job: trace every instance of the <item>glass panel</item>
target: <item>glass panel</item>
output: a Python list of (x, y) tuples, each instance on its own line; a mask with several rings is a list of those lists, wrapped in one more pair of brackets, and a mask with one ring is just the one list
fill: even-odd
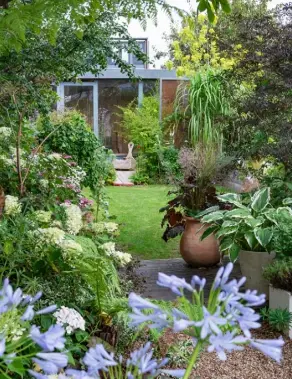
[(143, 92), (144, 96), (151, 96), (159, 94), (159, 81), (157, 80), (143, 80)]
[(93, 100), (93, 86), (91, 85), (78, 86), (78, 85), (74, 86), (70, 85), (64, 85), (64, 104), (66, 109), (75, 109), (81, 112), (85, 116), (88, 123), (94, 128), (94, 116), (93, 109), (94, 105)]
[(127, 145), (129, 141), (123, 135), (119, 121), (121, 112), (118, 107), (119, 106), (125, 107), (131, 102), (138, 99), (138, 83), (133, 83), (128, 80), (107, 80), (103, 79), (98, 81), (98, 88), (99, 120), (99, 129), (100, 137), (106, 147), (112, 149), (117, 154), (126, 154), (128, 150)]
[[(133, 61), (133, 65), (138, 66), (143, 66), (144, 68), (144, 63), (135, 56), (133, 54)], [(146, 53), (146, 41), (137, 41), (137, 45), (138, 44), (140, 48), (143, 53)]]

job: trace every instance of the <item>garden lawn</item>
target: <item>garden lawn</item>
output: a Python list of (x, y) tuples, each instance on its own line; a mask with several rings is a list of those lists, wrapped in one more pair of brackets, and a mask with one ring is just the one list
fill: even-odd
[(166, 205), (168, 199), (167, 193), (171, 187), (159, 185), (151, 186), (119, 187), (107, 187), (106, 192), (109, 198), (109, 208), (111, 216), (116, 216), (116, 221), (120, 226), (120, 235), (117, 240), (117, 244), (124, 252), (128, 252), (142, 259), (164, 259), (174, 257), (179, 257), (179, 237), (166, 243), (161, 238), (163, 231), (161, 227), (161, 221), (164, 214), (159, 212), (160, 208)]

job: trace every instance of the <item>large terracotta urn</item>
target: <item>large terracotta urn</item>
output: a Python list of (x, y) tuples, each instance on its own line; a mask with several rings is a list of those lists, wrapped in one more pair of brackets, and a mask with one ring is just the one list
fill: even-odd
[(186, 263), (194, 267), (206, 267), (213, 266), (219, 263), (220, 259), (219, 244), (213, 233), (211, 234), (201, 242), (201, 237), (204, 232), (208, 227), (208, 225), (202, 225), (199, 221), (195, 219), (190, 217), (186, 217), (186, 221), (185, 230), (182, 236), (180, 243), (180, 251), (182, 256)]

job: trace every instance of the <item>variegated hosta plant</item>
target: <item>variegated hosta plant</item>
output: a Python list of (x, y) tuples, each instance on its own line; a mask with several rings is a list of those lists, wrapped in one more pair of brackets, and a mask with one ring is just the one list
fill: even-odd
[(266, 251), (270, 252), (272, 248), (273, 234), (274, 230), (277, 226), (279, 216), (284, 213), (292, 217), (292, 199), (288, 198), (283, 201), (283, 206), (278, 208), (273, 208), (270, 203), (270, 188), (266, 187), (257, 191), (251, 196), (249, 201), (243, 201), (241, 195), (232, 193), (218, 195), (218, 200), (223, 203), (228, 203), (232, 204), (232, 210), (222, 210), (218, 207), (212, 207), (200, 213), (202, 223), (209, 225), (202, 237), (202, 240), (213, 232), (220, 242), (220, 250), (224, 253), (228, 253), (232, 262), (237, 259), (240, 250), (261, 251)]

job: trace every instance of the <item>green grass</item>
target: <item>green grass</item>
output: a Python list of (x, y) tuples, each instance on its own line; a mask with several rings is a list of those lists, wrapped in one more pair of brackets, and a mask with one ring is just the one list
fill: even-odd
[(160, 225), (163, 214), (159, 213), (159, 209), (167, 203), (167, 193), (170, 187), (154, 185), (156, 186), (115, 187), (107, 187), (106, 192), (109, 198), (109, 210), (111, 216), (116, 216), (116, 221), (120, 226), (120, 235), (117, 240), (117, 244), (123, 251), (128, 252), (142, 259), (161, 259), (173, 257), (179, 257), (179, 238), (174, 239), (166, 243), (161, 238), (163, 231)]

